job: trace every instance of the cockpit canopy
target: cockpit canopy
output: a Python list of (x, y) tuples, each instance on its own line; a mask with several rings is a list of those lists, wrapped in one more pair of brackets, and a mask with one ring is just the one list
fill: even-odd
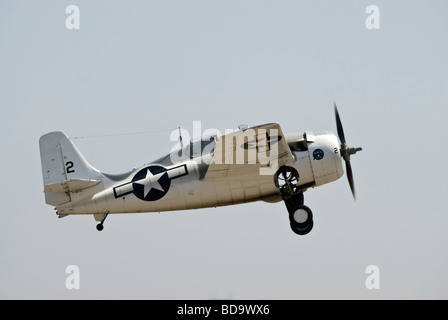
[(186, 145), (180, 148), (174, 150), (164, 157), (157, 160), (154, 162), (166, 165), (170, 165), (182, 162), (189, 159), (192, 159), (210, 154), (212, 155), (219, 137), (215, 134), (212, 135), (204, 136), (198, 139), (192, 140)]
[(209, 136), (203, 137), (202, 138), (190, 141), (190, 144), (182, 148), (182, 152), (186, 155), (191, 159), (209, 154), (213, 153), (215, 147), (218, 139), (217, 135), (213, 135)]

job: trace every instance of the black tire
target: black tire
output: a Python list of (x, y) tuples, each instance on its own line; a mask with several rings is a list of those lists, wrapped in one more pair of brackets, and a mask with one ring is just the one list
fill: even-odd
[(98, 231), (102, 231), (104, 227), (103, 224), (99, 223), (101, 224), (97, 224), (96, 228)]
[[(313, 221), (313, 215), (311, 210), (309, 207), (302, 205), (298, 205), (300, 206), (297, 206), (290, 212), (289, 217), (291, 225), (295, 228), (302, 229), (306, 229)], [(302, 214), (299, 221), (297, 219), (297, 211), (300, 211)], [(304, 217), (305, 212), (306, 213), (306, 217)], [(307, 219), (305, 220), (302, 219)]]
[(311, 220), (308, 225), (308, 226), (304, 228), (300, 228), (296, 227), (291, 223), (291, 228), (293, 232), (299, 235), (305, 235), (309, 233), (312, 229), (314, 224), (313, 221), (314, 220)]

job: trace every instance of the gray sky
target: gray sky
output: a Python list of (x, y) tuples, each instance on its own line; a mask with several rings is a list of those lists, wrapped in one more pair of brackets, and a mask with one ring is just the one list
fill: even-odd
[[(448, 82), (447, 1), (132, 1), (72, 1), (0, 1), (0, 127), (2, 216), (0, 226), (0, 298), (119, 298), (178, 299), (232, 298), (237, 299), (359, 299), (448, 299), (448, 261), (447, 158)], [(337, 102), (349, 145), (364, 147), (352, 162), (359, 202), (353, 202), (346, 177), (305, 193), (305, 202), (314, 212), (314, 230), (303, 238), (292, 233), (284, 204), (257, 203), (190, 211), (108, 216), (103, 233), (96, 232), (93, 216), (77, 216), (59, 219), (44, 201), (38, 142), (40, 135), (61, 129), (71, 137), (165, 130), (156, 133), (73, 140), (90, 163), (104, 172), (120, 173), (149, 162), (170, 151), (169, 130), (179, 126), (191, 131), (194, 119), (202, 121), (202, 130), (234, 128), (241, 123), (252, 125), (278, 121), (285, 133), (336, 129), (332, 101)], [(67, 30), (65, 7), (73, 4), (80, 8), (80, 30)], [(68, 290), (65, 285), (67, 265), (77, 265), (80, 270), (80, 290)], [(380, 10), (380, 30), (367, 30), (365, 8), (374, 3)], [(380, 268), (380, 290), (367, 290), (365, 283), (369, 264)]]

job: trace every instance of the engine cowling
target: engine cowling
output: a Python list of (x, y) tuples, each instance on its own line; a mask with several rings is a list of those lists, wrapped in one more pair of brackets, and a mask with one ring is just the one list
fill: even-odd
[(294, 155), (296, 160), (293, 166), (299, 172), (300, 178), (299, 185), (319, 186), (337, 180), (344, 174), (338, 140), (334, 133), (327, 131), (321, 132), (306, 132), (302, 135), (289, 136), (287, 139), (291, 150)]
[[(307, 134), (308, 142), (308, 152), (314, 177), (315, 185), (318, 186), (337, 180), (344, 174), (337, 136), (330, 132), (316, 132), (318, 133)], [(311, 135), (313, 136), (313, 142), (310, 141)]]

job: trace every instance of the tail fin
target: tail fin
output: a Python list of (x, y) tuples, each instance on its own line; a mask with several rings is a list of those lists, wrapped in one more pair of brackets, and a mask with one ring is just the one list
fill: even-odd
[(70, 194), (95, 185), (101, 182), (101, 173), (89, 164), (73, 143), (64, 132), (56, 131), (44, 135), (39, 139), (42, 170), (46, 203), (55, 206), (63, 204), (71, 201)]

